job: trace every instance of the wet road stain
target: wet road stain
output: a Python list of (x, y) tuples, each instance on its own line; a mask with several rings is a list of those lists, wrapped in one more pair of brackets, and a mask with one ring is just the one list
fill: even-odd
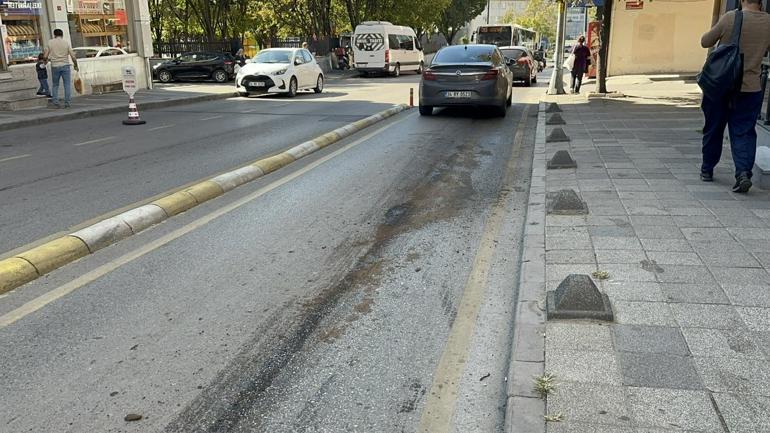
[(414, 412), (419, 402), (425, 394), (426, 390), (418, 379), (414, 379), (408, 387), (408, 391), (409, 397), (403, 402), (398, 410), (398, 413), (409, 413)]

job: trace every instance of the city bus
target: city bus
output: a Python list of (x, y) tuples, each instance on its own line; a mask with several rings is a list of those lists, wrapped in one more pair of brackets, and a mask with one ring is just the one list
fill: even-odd
[(506, 46), (523, 46), (528, 48), (533, 51), (537, 50), (539, 41), (537, 32), (517, 25), (507, 24), (499, 25), (483, 25), (478, 27), (475, 36), (475, 42), (479, 44), (493, 44), (499, 47)]

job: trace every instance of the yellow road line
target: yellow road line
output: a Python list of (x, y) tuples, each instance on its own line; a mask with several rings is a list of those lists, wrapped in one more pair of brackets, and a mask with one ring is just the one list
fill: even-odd
[(0, 162), (5, 162), (20, 159), (25, 158), (31, 156), (31, 154), (22, 154), (24, 155), (19, 155), (11, 157), (4, 158), (0, 159)]
[(117, 138), (114, 136), (108, 136), (110, 137), (106, 137), (98, 139), (91, 140), (79, 143), (73, 144), (73, 146), (81, 146), (85, 145), (98, 143), (111, 140)]
[[(479, 311), (484, 298), (488, 275), (496, 249), (496, 242), (504, 221), (506, 200), (502, 195), (493, 208), (485, 223), (483, 234), (476, 253), (471, 271), (465, 286), (456, 316), (449, 334), (445, 348), (433, 377), (432, 385), (420, 420), (418, 433), (450, 433), (459, 387), (469, 354), (467, 353), (474, 333)], [(502, 188), (512, 183), (515, 172), (515, 165), (519, 151), (522, 145), (529, 110), (529, 106), (525, 106), (515, 134), (512, 153), (506, 167)]]
[(3, 328), (15, 322), (55, 301), (85, 285), (92, 282), (116, 269), (165, 245), (252, 201), (273, 190), (299, 177), (387, 129), (412, 117), (416, 114), (412, 113), (404, 118), (384, 126), (364, 136), (288, 175), (234, 202), (212, 212), (176, 230), (148, 243), (89, 272), (30, 301), (0, 317), (0, 328)]

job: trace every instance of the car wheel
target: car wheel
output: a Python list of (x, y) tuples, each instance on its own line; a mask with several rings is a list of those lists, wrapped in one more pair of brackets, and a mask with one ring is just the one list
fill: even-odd
[(212, 77), (217, 83), (224, 83), (228, 81), (228, 75), (226, 71), (222, 70), (217, 70), (213, 72)]
[(525, 81), (525, 83), (524, 83), (526, 87), (530, 87), (532, 83), (532, 79), (531, 76), (528, 76)]
[(512, 98), (513, 92), (511, 92), (511, 93), (508, 97), (506, 101), (506, 106), (509, 107), (512, 105)]
[(532, 83), (537, 83), (537, 75), (535, 75), (532, 79)]
[(173, 78), (171, 73), (168, 71), (163, 70), (158, 73), (158, 77), (161, 82), (166, 83), (170, 82)]
[(418, 67), (417, 73), (418, 75), (422, 75), (424, 68), (424, 62), (421, 61)]
[(239, 92), (239, 96), (244, 97), (249, 97), (250, 94), (247, 92)]
[(317, 79), (317, 85), (314, 89), (314, 92), (318, 94), (322, 93), (324, 86), (324, 79), (322, 75), (319, 75)]
[(298, 87), (297, 81), (295, 77), (292, 77), (290, 81), (288, 95), (290, 97), (295, 97), (297, 93)]
[(428, 106), (420, 105), (419, 108), (419, 114), (423, 116), (431, 116), (433, 113), (433, 108), (432, 106)]
[(400, 75), (400, 65), (398, 64), (397, 63), (392, 74), (393, 77), (399, 77)]

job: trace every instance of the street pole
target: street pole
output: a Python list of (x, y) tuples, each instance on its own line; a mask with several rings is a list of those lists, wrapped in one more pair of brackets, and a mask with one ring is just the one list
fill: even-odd
[(491, 0), (488, 0), (487, 3), (487, 11), (486, 24), (489, 25), (490, 23), (490, 16), (491, 4)]
[(566, 94), (564, 87), (563, 65), (564, 61), (565, 38), (566, 28), (566, 5), (565, 0), (559, 0), (559, 12), (557, 32), (557, 43), (554, 61), (554, 68), (548, 92), (549, 95), (557, 95)]

